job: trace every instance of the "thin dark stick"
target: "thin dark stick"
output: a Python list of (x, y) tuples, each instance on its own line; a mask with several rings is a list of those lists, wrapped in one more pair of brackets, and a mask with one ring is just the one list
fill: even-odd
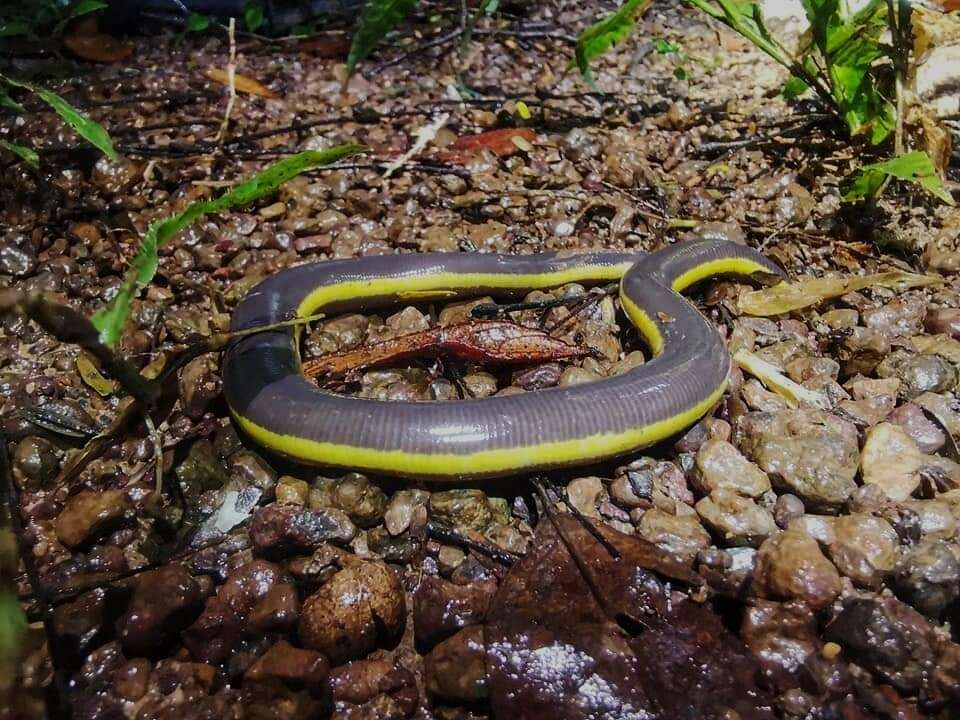
[(20, 513), (21, 501), (17, 486), (13, 479), (5, 434), (0, 429), (0, 512), (3, 522), (8, 523), (16, 539), (20, 557), (23, 563), (27, 578), (40, 613), (54, 674), (54, 683), (47, 695), (46, 707), (49, 716), (55, 720), (70, 717), (65, 702), (67, 681), (64, 670), (67, 666), (54, 626), (50, 599), (40, 578), (33, 549), (26, 540), (25, 531)]
[(506, 565), (511, 565), (517, 561), (518, 556), (502, 549), (492, 543), (479, 541), (472, 538), (451, 527), (430, 520), (427, 525), (427, 533), (430, 538), (441, 542), (460, 545), (481, 553)]

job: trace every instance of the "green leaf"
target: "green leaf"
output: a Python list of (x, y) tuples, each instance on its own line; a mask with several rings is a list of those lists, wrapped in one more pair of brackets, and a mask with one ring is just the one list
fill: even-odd
[(478, 14), (482, 14), (488, 16), (493, 16), (498, 10), (500, 2), (499, 0), (482, 0), (478, 8)]
[(4, 140), (0, 140), (0, 146), (10, 152), (17, 155), (31, 166), (35, 168), (39, 168), (39, 157), (36, 151), (30, 147), (9, 142)]
[(244, 7), (244, 20), (247, 30), (251, 32), (256, 32), (263, 24), (265, 19), (264, 12), (264, 4), (262, 0), (247, 0)]
[(368, 0), (359, 26), (353, 36), (346, 64), (346, 74), (348, 78), (352, 75), (358, 63), (368, 55), (382, 40), (393, 29), (410, 13), (417, 4), (417, 0)]
[(791, 76), (784, 85), (782, 91), (782, 96), (787, 100), (793, 99), (805, 93), (810, 88), (805, 81), (797, 77)]
[(134, 298), (141, 288), (152, 280), (158, 268), (158, 249), (189, 226), (206, 215), (249, 204), (260, 198), (273, 192), (290, 179), (308, 170), (328, 164), (363, 151), (365, 146), (354, 144), (345, 144), (322, 151), (305, 151), (277, 162), (213, 200), (195, 202), (180, 212), (151, 224), (145, 234), (116, 295), (109, 305), (95, 314), (91, 320), (101, 335), (101, 340), (108, 345), (114, 345), (122, 335)]
[(111, 139), (104, 127), (75, 108), (61, 96), (45, 88), (0, 75), (0, 79), (8, 84), (27, 89), (35, 94), (48, 105), (70, 126), (82, 137), (99, 149), (110, 159), (115, 161), (120, 158), (114, 147)]
[(661, 37), (659, 37), (654, 40), (654, 51), (661, 55), (674, 55), (679, 54), (680, 49), (678, 45), (667, 40)]
[(576, 65), (582, 76), (592, 84), (592, 75), (589, 68), (590, 62), (603, 54), (629, 36), (640, 16), (650, 4), (651, 0), (627, 0), (615, 12), (587, 28), (578, 36), (575, 51), (575, 56), (568, 67)]
[(201, 14), (195, 13), (191, 13), (186, 20), (185, 31), (191, 33), (198, 33), (207, 30), (211, 24), (210, 18)]
[(24, 108), (21, 104), (17, 102), (8, 94), (4, 88), (0, 87), (0, 107), (8, 109), (18, 113), (24, 112)]
[(19, 655), (22, 641), (27, 628), (26, 618), (15, 594), (8, 590), (1, 590), (0, 595), (0, 659), (7, 660), (13, 659)]
[(107, 3), (100, 0), (78, 0), (78, 2), (73, 3), (62, 16), (60, 20), (55, 26), (53, 32), (54, 35), (60, 35), (67, 24), (71, 21), (79, 17), (104, 9), (108, 7)]
[(953, 197), (946, 189), (929, 155), (923, 151), (914, 151), (883, 162), (864, 166), (853, 179), (844, 195), (845, 200), (852, 201), (875, 197), (887, 176), (918, 185), (948, 205), (955, 205)]

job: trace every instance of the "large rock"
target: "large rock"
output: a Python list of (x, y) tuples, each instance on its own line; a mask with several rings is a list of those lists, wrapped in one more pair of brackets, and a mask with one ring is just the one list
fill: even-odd
[(770, 413), (750, 413), (741, 420), (738, 429), (740, 447), (748, 457), (769, 475), (775, 486), (798, 496), (810, 510), (836, 510), (843, 504), (856, 487), (854, 479), (858, 468), (859, 452), (857, 430), (853, 425), (825, 412), (814, 410), (788, 410)]

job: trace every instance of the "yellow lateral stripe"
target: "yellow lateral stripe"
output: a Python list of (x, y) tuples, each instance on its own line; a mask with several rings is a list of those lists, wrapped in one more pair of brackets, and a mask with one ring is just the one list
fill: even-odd
[(400, 450), (381, 450), (320, 441), (274, 432), (231, 410), (233, 417), (244, 432), (263, 445), (284, 455), (325, 465), (359, 468), (370, 471), (426, 477), (459, 476), (479, 476), (504, 472), (587, 462), (617, 456), (655, 443), (673, 435), (699, 420), (721, 397), (726, 387), (726, 380), (711, 395), (688, 410), (648, 425), (617, 433), (600, 434), (568, 440), (550, 441), (531, 446), (491, 449), (468, 454), (413, 453)]
[(553, 272), (536, 274), (458, 273), (447, 272), (413, 277), (372, 279), (367, 281), (348, 281), (318, 288), (308, 295), (301, 303), (298, 309), (298, 317), (311, 314), (321, 307), (333, 302), (360, 298), (392, 295), (416, 297), (418, 293), (427, 293), (458, 288), (534, 289), (558, 287), (565, 284), (587, 280), (618, 280), (635, 263), (628, 262), (609, 266), (584, 265)]
[(620, 298), (623, 309), (646, 343), (654, 357), (659, 355), (663, 352), (664, 339), (655, 321), (641, 308), (622, 292)]
[(732, 275), (749, 276), (757, 272), (770, 273), (770, 269), (761, 264), (747, 258), (722, 258), (700, 264), (677, 277), (671, 286), (675, 291), (679, 292), (702, 280), (712, 276), (725, 275)]
[[(746, 258), (723, 258), (701, 264), (687, 271), (674, 280), (672, 287), (675, 291), (679, 292), (704, 279), (718, 275), (741, 275), (748, 276), (756, 272), (769, 272), (769, 269), (760, 264)], [(654, 356), (660, 355), (664, 345), (663, 337), (654, 319), (621, 291), (621, 303), (625, 312), (641, 334)]]

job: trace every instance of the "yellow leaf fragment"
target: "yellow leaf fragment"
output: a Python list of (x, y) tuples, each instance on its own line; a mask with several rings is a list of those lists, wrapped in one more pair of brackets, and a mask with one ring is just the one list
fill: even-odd
[(810, 390), (795, 382), (781, 373), (779, 369), (749, 351), (742, 349), (733, 354), (734, 362), (744, 371), (761, 381), (765, 387), (783, 398), (793, 408), (803, 405), (811, 406), (826, 410), (831, 408), (827, 398), (821, 394)]
[(772, 287), (743, 293), (738, 299), (737, 306), (740, 314), (756, 316), (769, 316), (782, 314), (814, 305), (826, 300), (868, 287), (881, 286), (901, 291), (914, 287), (922, 287), (944, 283), (943, 279), (936, 276), (918, 274), (897, 270), (862, 276), (843, 276), (805, 279), (792, 283), (784, 282)]
[(102, 397), (106, 397), (112, 394), (116, 391), (117, 385), (115, 381), (105, 378), (87, 354), (82, 352), (76, 357), (76, 368), (82, 380), (90, 387)]
[[(266, 87), (256, 80), (240, 74), (234, 73), (234, 85), (237, 91), (266, 98), (276, 98), (278, 95)], [(211, 68), (206, 71), (206, 76), (213, 81), (229, 86), (229, 75), (227, 71), (217, 68)]]

